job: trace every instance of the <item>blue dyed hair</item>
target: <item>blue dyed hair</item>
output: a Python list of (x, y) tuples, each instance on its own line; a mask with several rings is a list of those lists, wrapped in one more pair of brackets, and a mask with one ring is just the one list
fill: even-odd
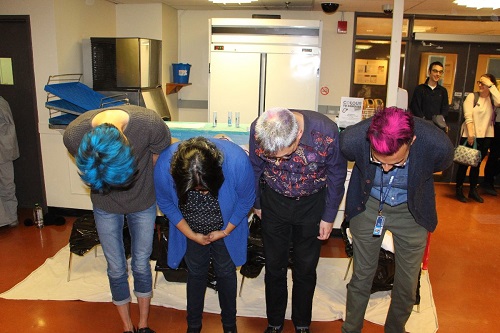
[(113, 125), (106, 123), (94, 128), (83, 136), (77, 153), (75, 157), (80, 176), (84, 183), (88, 185), (92, 190), (103, 194), (108, 193), (112, 189), (125, 189), (133, 183), (136, 172), (136, 161), (132, 149), (125, 136)]

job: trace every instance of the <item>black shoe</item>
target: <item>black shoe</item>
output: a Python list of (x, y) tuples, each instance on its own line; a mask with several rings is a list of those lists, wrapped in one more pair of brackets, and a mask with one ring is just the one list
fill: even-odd
[(483, 183), (482, 182), (481, 187), (485, 193), (493, 196), (497, 196), (498, 195), (493, 185), (489, 183)]
[(467, 198), (464, 196), (463, 191), (463, 186), (456, 186), (456, 198), (461, 202), (465, 203), (467, 202)]
[(297, 333), (310, 333), (310, 332), (309, 328), (296, 328), (295, 331)]
[(189, 327), (188, 326), (187, 333), (200, 333), (201, 331), (201, 327), (195, 328)]
[(480, 197), (477, 191), (477, 188), (475, 187), (471, 187), (469, 193), (468, 197), (480, 203), (483, 203), (484, 201), (482, 197)]
[(137, 332), (135, 328), (134, 326), (133, 331), (126, 331), (123, 333), (136, 333)]
[(223, 332), (226, 333), (237, 333), (237, 328), (235, 324), (234, 326), (228, 327), (223, 326)]
[(264, 332), (265, 333), (281, 333), (283, 330), (283, 325), (279, 327), (268, 326)]
[(146, 328), (140, 328), (135, 331), (138, 333), (154, 333), (156, 332), (152, 330), (148, 327), (144, 327)]

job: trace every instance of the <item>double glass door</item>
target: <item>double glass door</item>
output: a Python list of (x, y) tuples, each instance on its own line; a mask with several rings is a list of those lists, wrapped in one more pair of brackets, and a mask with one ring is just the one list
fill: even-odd
[[(416, 86), (424, 82), (426, 78), (429, 64), (434, 61), (440, 61), (445, 65), (444, 74), (440, 83), (448, 90), (449, 100), (449, 109), (447, 119), (447, 123), (449, 127), (448, 135), (455, 146), (458, 144), (461, 135), (460, 130), (463, 119), (463, 101), (468, 94), (478, 90), (476, 82), (482, 74), (487, 73), (493, 74), (497, 79), (497, 84), (500, 83), (500, 44), (461, 43), (414, 41), (407, 54), (411, 56), (407, 60), (409, 67), (405, 74), (405, 81), (408, 88), (408, 95), (410, 99)], [(447, 182), (453, 182), (457, 167), (454, 163), (451, 167), (441, 173), (435, 175), (436, 181)], [(485, 163), (483, 159), (483, 168)]]

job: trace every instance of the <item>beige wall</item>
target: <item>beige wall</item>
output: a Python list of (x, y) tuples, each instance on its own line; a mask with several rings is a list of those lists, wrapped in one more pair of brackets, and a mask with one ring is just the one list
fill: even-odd
[[(165, 89), (165, 84), (172, 81), (172, 68), (171, 63), (178, 63), (178, 15), (177, 10), (167, 6), (162, 6), (162, 64), (163, 62), (162, 71), (162, 81), (163, 85), (162, 89)], [(166, 96), (168, 106), (173, 120), (178, 120), (177, 94), (172, 94)]]
[(54, 0), (55, 19), (58, 60), (58, 70), (57, 74), (76, 73), (82, 73), (82, 40), (92, 37), (107, 37), (116, 35), (116, 18), (115, 7), (112, 3), (102, 0), (89, 1), (90, 5), (86, 5), (87, 1), (77, 0)]

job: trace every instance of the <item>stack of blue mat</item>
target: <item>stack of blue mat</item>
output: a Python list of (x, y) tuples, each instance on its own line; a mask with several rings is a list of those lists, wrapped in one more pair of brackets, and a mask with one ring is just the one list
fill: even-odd
[(67, 125), (73, 120), (81, 114), (89, 110), (100, 109), (98, 108), (122, 105), (126, 103), (123, 101), (117, 101), (112, 97), (108, 97), (91, 89), (91, 88), (80, 82), (67, 82), (63, 83), (47, 84), (45, 87), (45, 91), (61, 99), (47, 101), (45, 105), (48, 109), (63, 112), (64, 114), (49, 119), (49, 125)]

